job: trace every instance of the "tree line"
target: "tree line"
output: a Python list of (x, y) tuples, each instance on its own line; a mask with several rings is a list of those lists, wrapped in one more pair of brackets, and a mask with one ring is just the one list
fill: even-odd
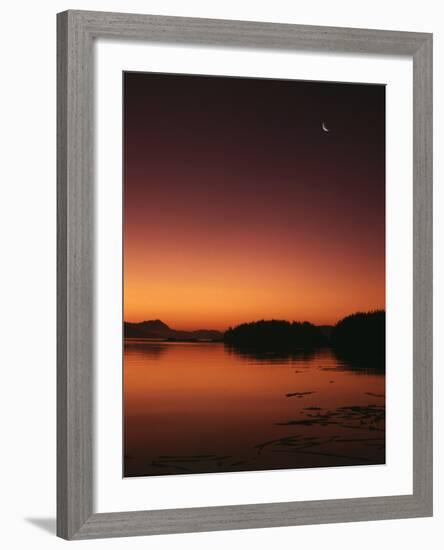
[(383, 361), (385, 357), (385, 310), (358, 312), (345, 317), (329, 330), (307, 322), (292, 322), (284, 320), (260, 320), (248, 323), (244, 323), (229, 329), (224, 333), (224, 342), (230, 347), (242, 349), (253, 349), (273, 351), (312, 350), (328, 346), (333, 348), (337, 354), (345, 359), (357, 361)]

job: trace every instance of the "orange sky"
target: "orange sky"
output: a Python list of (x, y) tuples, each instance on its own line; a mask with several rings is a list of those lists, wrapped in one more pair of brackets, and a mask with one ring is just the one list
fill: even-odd
[[(131, 322), (159, 318), (174, 329), (225, 328), (231, 325), (262, 318), (306, 320), (319, 324), (331, 324), (353, 311), (385, 308), (385, 93), (383, 87), (280, 81), (186, 77), (125, 73), (124, 240), (124, 319)], [(324, 118), (331, 130), (327, 135), (319, 126)]]

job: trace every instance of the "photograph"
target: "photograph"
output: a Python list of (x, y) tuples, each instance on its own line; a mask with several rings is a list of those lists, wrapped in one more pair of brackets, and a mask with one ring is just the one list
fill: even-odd
[(386, 464), (385, 399), (386, 348), (386, 86), (381, 84), (123, 71), (123, 97), (123, 447), (122, 468), (124, 477), (180, 475), (310, 468), (370, 466)]

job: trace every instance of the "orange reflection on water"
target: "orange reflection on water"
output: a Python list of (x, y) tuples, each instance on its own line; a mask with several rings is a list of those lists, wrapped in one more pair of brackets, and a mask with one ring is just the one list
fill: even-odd
[(385, 376), (379, 373), (359, 370), (339, 361), (329, 349), (314, 354), (285, 357), (242, 355), (218, 343), (174, 343), (126, 340), (124, 360), (125, 475), (154, 475), (369, 464), (385, 463)]

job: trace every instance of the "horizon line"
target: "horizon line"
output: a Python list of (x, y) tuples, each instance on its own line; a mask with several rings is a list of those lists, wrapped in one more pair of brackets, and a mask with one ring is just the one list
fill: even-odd
[(194, 332), (201, 330), (224, 332), (230, 328), (245, 324), (261, 321), (279, 321), (303, 323), (307, 322), (315, 326), (335, 326), (340, 321), (350, 316), (358, 314), (365, 314), (379, 312), (385, 312), (385, 308), (374, 308), (376, 309), (364, 310), (358, 310), (340, 317), (336, 322), (330, 323), (315, 323), (306, 319), (302, 320), (277, 318), (264, 318), (266, 317), (248, 321), (243, 321), (239, 323), (228, 324), (226, 329), (220, 329), (203, 327), (192, 329), (173, 328), (166, 322), (157, 317), (144, 319), (140, 321), (130, 321), (123, 319), (123, 323), (138, 324), (155, 321), (161, 322), (170, 328), (177, 331)]

